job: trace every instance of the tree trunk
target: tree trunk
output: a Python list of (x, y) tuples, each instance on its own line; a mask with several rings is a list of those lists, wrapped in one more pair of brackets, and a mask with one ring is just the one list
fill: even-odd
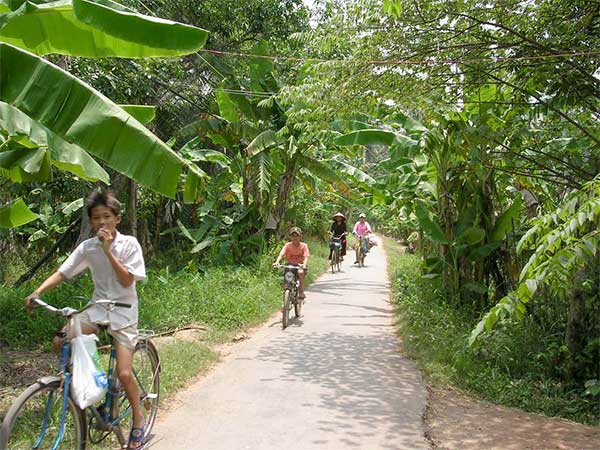
[(80, 243), (89, 238), (92, 229), (87, 212), (85, 205), (82, 209), (80, 230), (75, 246), (76, 248)]
[(294, 160), (291, 165), (284, 174), (281, 175), (277, 193), (276, 207), (273, 215), (277, 224), (277, 228), (281, 234), (281, 225), (282, 225), (292, 188), (295, 177), (296, 169), (296, 161)]
[(15, 282), (14, 287), (17, 287), (29, 280), (33, 277), (39, 268), (52, 258), (55, 252), (60, 245), (71, 232), (75, 230), (76, 225), (79, 223), (79, 219), (72, 222), (64, 233), (36, 263), (24, 274)]
[(137, 238), (138, 234), (137, 207), (138, 191), (138, 187), (136, 182), (132, 179), (128, 179), (128, 192), (126, 208), (126, 222), (128, 226), (127, 229), (129, 234)]
[(167, 200), (165, 197), (161, 197), (156, 213), (155, 217), (154, 230), (154, 239), (153, 246), (154, 250), (158, 253), (160, 249), (160, 243), (162, 219), (163, 219), (164, 211)]
[(579, 287), (587, 277), (587, 270), (580, 270), (575, 277), (574, 289), (569, 309), (569, 314), (565, 339), (565, 343), (569, 351), (569, 359), (567, 365), (567, 371), (569, 379), (577, 379), (577, 359), (584, 347), (585, 339), (585, 291)]

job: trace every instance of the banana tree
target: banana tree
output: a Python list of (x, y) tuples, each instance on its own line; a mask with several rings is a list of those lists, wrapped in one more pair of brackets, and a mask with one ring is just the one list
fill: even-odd
[[(316, 157), (318, 153), (317, 143), (306, 144), (301, 137), (301, 133), (287, 126), (287, 110), (278, 100), (279, 83), (273, 73), (274, 69), (272, 61), (261, 58), (251, 59), (248, 77), (238, 77), (226, 66), (221, 63), (218, 69), (220, 73), (226, 73), (227, 77), (215, 92), (219, 116), (205, 116), (184, 128), (181, 133), (196, 136), (184, 147), (193, 142), (197, 149), (200, 143), (209, 144), (230, 158), (228, 179), (229, 185), (222, 185), (218, 179), (212, 180), (221, 186), (217, 191), (241, 203), (244, 208), (257, 209), (264, 225), (271, 214), (279, 225), (282, 221), (290, 195), (297, 180), (308, 183), (314, 177), (325, 179), (345, 193), (349, 193), (349, 187), (335, 171), (331, 169), (329, 161)], [(258, 54), (268, 53), (265, 43), (259, 42), (253, 51)], [(230, 186), (241, 186), (239, 198)]]
[(199, 28), (150, 16), (140, 14), (133, 10), (110, 0), (68, 0), (50, 1), (0, 0), (0, 41), (11, 44), (41, 56), (51, 54), (56, 54), (96, 58), (103, 57), (140, 58), (151, 57), (168, 57), (185, 55), (194, 52), (203, 47), (208, 36), (208, 31)]
[(474, 292), (487, 299), (489, 281), (484, 278), (487, 271), (482, 271), (482, 266), (501, 245), (506, 233), (506, 227), (519, 211), (519, 202), (497, 217), (485, 188), (490, 181), (485, 173), (473, 173), (465, 168), (476, 144), (468, 139), (468, 120), (464, 115), (454, 114), (438, 117), (435, 126), (427, 127), (418, 121), (402, 114), (397, 114), (388, 118), (383, 127), (357, 129), (339, 137), (336, 141), (337, 145), (352, 146), (382, 145), (390, 148), (390, 157), (383, 162), (386, 171), (391, 172), (385, 179), (390, 202), (402, 208), (405, 216), (414, 214), (421, 228), (428, 238), (438, 249), (437, 254), (427, 258), (425, 262), (426, 276), (442, 275), (446, 287), (450, 292), (469, 291)]
[[(109, 0), (86, 1), (82, 0), (46, 2), (13, 0), (0, 2), (0, 174), (14, 182), (41, 181), (51, 178), (51, 167), (68, 171), (85, 180), (108, 182), (108, 175), (92, 157), (98, 158), (114, 169), (166, 196), (174, 197), (183, 178), (184, 199), (191, 202), (197, 198), (205, 174), (195, 165), (180, 157), (131, 115), (85, 83), (39, 56), (51, 53), (76, 56), (99, 57), (111, 56), (132, 57), (176, 56), (199, 50), (206, 42), (207, 32), (199, 28), (142, 15)], [(1, 226), (16, 226), (34, 218), (34, 213), (24, 211), (22, 203), (14, 202), (1, 208), (5, 218)]]

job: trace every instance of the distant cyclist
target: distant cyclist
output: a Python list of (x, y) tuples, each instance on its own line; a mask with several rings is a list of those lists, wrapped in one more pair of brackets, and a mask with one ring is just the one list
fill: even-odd
[(360, 244), (360, 238), (364, 237), (368, 238), (371, 233), (372, 233), (370, 225), (366, 220), (366, 216), (363, 212), (359, 216), (359, 221), (356, 222), (353, 229), (353, 234), (357, 237), (357, 241), (355, 245), (356, 259), (354, 264), (358, 264)]
[[(341, 242), (342, 246), (340, 256), (341, 254), (341, 261), (346, 254), (346, 239), (345, 235), (347, 232), (347, 227), (346, 218), (341, 212), (337, 212), (333, 217), (333, 222), (330, 227), (329, 234), (335, 238), (341, 238)], [(332, 259), (333, 247), (330, 247), (330, 250), (328, 259)]]

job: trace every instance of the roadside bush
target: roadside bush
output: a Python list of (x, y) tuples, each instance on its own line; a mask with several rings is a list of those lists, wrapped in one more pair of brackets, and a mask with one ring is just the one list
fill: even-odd
[(490, 401), (552, 416), (559, 416), (584, 423), (599, 424), (600, 417), (597, 400), (584, 394), (584, 386), (568, 385), (561, 382), (556, 370), (556, 362), (564, 350), (562, 343), (563, 336), (551, 334), (528, 318), (500, 329), (489, 338), (475, 352), (467, 347), (468, 337), (477, 319), (473, 317), (472, 312), (444, 297), (439, 281), (423, 278), (420, 274), (421, 259), (415, 255), (400, 254), (398, 247), (392, 240), (386, 239), (386, 244), (393, 299), (406, 353), (417, 361), (433, 383), (444, 385), (450, 384), (469, 390)]
[[(156, 269), (150, 260), (147, 282), (137, 284), (140, 303), (139, 327), (157, 332), (168, 330), (193, 323), (202, 324), (218, 331), (228, 332), (257, 324), (264, 320), (280, 306), (281, 296), (281, 274), (270, 267), (283, 242), (272, 242), (265, 252), (259, 255), (253, 264), (245, 266), (222, 266), (208, 267), (203, 274), (189, 261), (182, 269), (179, 261), (173, 260), (171, 264)], [(59, 317), (41, 312), (28, 316), (24, 311), (22, 299), (31, 292), (51, 270), (16, 289), (6, 285), (0, 285), (0, 316), (3, 320), (0, 330), (0, 345), (11, 349), (44, 347), (49, 348), (54, 334), (65, 322)], [(84, 274), (71, 282), (67, 282), (42, 296), (47, 302), (60, 307), (67, 306), (79, 307), (86, 303), (86, 299), (77, 299), (78, 296), (90, 297), (93, 291), (93, 285), (89, 274)], [(312, 253), (310, 264), (309, 282), (327, 266), (327, 247), (319, 241), (310, 239), (308, 243)], [(174, 273), (170, 267), (179, 268)]]

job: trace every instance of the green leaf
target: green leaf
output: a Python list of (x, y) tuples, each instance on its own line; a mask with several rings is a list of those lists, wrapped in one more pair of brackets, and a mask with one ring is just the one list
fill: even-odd
[(364, 129), (362, 130), (358, 130), (341, 136), (335, 139), (335, 143), (340, 146), (363, 145), (383, 145), (390, 146), (395, 142), (397, 137), (394, 132), (377, 129)]
[(211, 245), (214, 242), (215, 238), (208, 238), (194, 246), (191, 250), (191, 253), (196, 253)]
[[(108, 173), (80, 147), (66, 141), (20, 111), (4, 102), (0, 102), (0, 129), (5, 130), (9, 137), (27, 136), (28, 140), (37, 147), (49, 148), (50, 163), (61, 170), (68, 171), (85, 180), (92, 181), (100, 181), (110, 185), (110, 179)], [(48, 174), (41, 174), (37, 177), (29, 177), (22, 180), (13, 181), (27, 181), (48, 179)], [(27, 169), (21, 165), (26, 172), (33, 173), (37, 172)]]
[(78, 199), (73, 201), (66, 205), (62, 210), (63, 214), (68, 215), (72, 214), (73, 212), (77, 211), (83, 207), (84, 203), (83, 197)]
[(350, 186), (340, 176), (338, 172), (330, 168), (328, 164), (310, 157), (303, 155), (301, 159), (301, 165), (310, 171), (309, 172), (322, 180), (332, 184), (343, 194), (348, 194), (350, 190)]
[(438, 256), (428, 256), (423, 262), (423, 269), (425, 276), (429, 275), (431, 279), (431, 275), (440, 275), (442, 272), (445, 265), (444, 259)]
[(271, 157), (268, 153), (262, 152), (253, 157), (253, 164), (255, 165), (257, 173), (257, 186), (260, 193), (265, 193), (270, 191), (270, 184), (272, 175), (273, 161)]
[(196, 245), (196, 239), (193, 237), (192, 236), (188, 229), (183, 224), (178, 218), (177, 220), (177, 224), (183, 235)]
[(501, 242), (494, 242), (487, 244), (478, 246), (471, 250), (467, 257), (468, 261), (475, 261), (487, 257), (501, 245)]
[(155, 118), (156, 114), (156, 107), (149, 105), (118, 105), (123, 109), (129, 114), (141, 123), (145, 125), (151, 122)]
[(247, 146), (246, 151), (249, 157), (254, 157), (259, 153), (264, 151), (272, 147), (280, 144), (281, 142), (274, 130), (266, 130), (261, 133), (253, 139), (251, 143)]
[(472, 283), (467, 283), (462, 287), (465, 289), (474, 292), (478, 294), (487, 294), (489, 289), (490, 288), (486, 285), (481, 283), (470, 282)]
[(513, 223), (518, 217), (521, 209), (522, 201), (520, 193), (515, 199), (510, 207), (499, 216), (496, 220), (494, 229), (490, 236), (491, 241), (499, 241), (503, 240), (507, 232), (512, 231)]
[(0, 174), (15, 182), (20, 183), (35, 181), (48, 181), (52, 179), (50, 160), (47, 149), (33, 148), (19, 148), (17, 149), (0, 153)]
[(7, 205), (0, 207), (0, 228), (14, 228), (33, 221), (40, 217), (31, 211), (23, 201), (21, 198), (15, 200)]
[(537, 289), (537, 283), (535, 279), (527, 279), (525, 283), (529, 291), (532, 296), (534, 295)]
[(220, 115), (229, 122), (232, 123), (239, 122), (240, 119), (238, 115), (237, 109), (235, 104), (227, 93), (218, 89), (215, 93), (215, 95), (219, 109)]
[(367, 186), (372, 186), (376, 184), (376, 180), (366, 173), (358, 168), (338, 159), (337, 158), (337, 163), (341, 166), (339, 170), (344, 173), (350, 176), (358, 182)]
[(181, 158), (141, 124), (111, 101), (78, 79), (43, 59), (8, 44), (0, 43), (0, 99), (14, 107), (68, 143), (74, 144), (105, 161), (109, 166), (155, 191), (172, 198), (178, 190), (180, 176), (185, 167), (188, 176), (201, 178), (205, 176), (197, 167)]
[(426, 207), (422, 202), (417, 202), (415, 209), (415, 213), (420, 225), (423, 230), (431, 240), (438, 243), (447, 244), (448, 242), (443, 231), (441, 227), (432, 217), (429, 211)]
[(57, 54), (90, 57), (113, 57), (136, 58), (177, 56), (192, 53), (203, 47), (209, 33), (203, 29), (140, 14), (111, 1), (105, 0), (88, 1), (84, 0), (62, 0), (37, 4), (32, 1), (25, 2), (4, 21), (4, 25), (0, 30), (0, 40), (30, 51), (38, 55)]
[(485, 329), (485, 323), (486, 323), (485, 319), (483, 319), (478, 322), (476, 326), (472, 331), (468, 341), (469, 347), (473, 348), (474, 347), (475, 347), (478, 339)]
[(485, 236), (485, 230), (474, 226), (465, 230), (462, 234), (457, 237), (457, 242), (461, 243), (465, 243), (469, 245), (474, 245), (483, 240)]
[(596, 379), (590, 379), (592, 380), (587, 380), (584, 385), (586, 389), (584, 393), (584, 395), (596, 396), (600, 396), (600, 381)]

